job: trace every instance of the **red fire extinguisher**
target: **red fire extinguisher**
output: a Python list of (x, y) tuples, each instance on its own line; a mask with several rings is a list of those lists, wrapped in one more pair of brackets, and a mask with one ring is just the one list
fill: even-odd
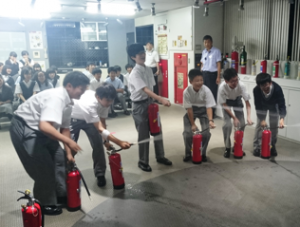
[(115, 150), (115, 148), (111, 147), (111, 152), (107, 152), (107, 153), (109, 156), (109, 163), (111, 171), (112, 178), (113, 184), (114, 189), (122, 189), (125, 187), (125, 183), (123, 175), (123, 171), (121, 157), (117, 152), (122, 150), (123, 149)]
[(238, 159), (242, 159), (243, 157), (244, 152), (243, 151), (243, 137), (244, 133), (239, 127), (239, 129), (235, 131), (234, 138), (234, 158)]
[(265, 55), (265, 57), (263, 61), (261, 61), (261, 71), (260, 69), (261, 73), (266, 73), (267, 71), (267, 55)]
[(195, 164), (201, 164), (202, 160), (202, 156), (201, 151), (202, 153), (202, 140), (203, 138), (201, 132), (198, 131), (194, 133), (193, 138), (192, 158), (192, 162)]
[(73, 163), (71, 167), (71, 169), (68, 173), (67, 178), (67, 207), (68, 211), (72, 211), (70, 212), (76, 211), (81, 209), (81, 199), (80, 195), (81, 189), (81, 180), (82, 180), (88, 195), (90, 198), (90, 193), (87, 186), (85, 181), (81, 173), (77, 167), (75, 163)]
[(149, 126), (150, 132), (152, 136), (158, 135), (159, 134), (161, 130), (161, 126), (159, 116), (159, 106), (157, 104), (153, 103), (148, 106), (148, 110)]
[(262, 131), (261, 153), (261, 158), (267, 159), (270, 158), (271, 154), (271, 132), (268, 128), (264, 128), (263, 133)]
[(278, 78), (279, 76), (279, 58), (277, 54), (276, 62), (275, 60), (273, 63), (273, 76), (274, 78)]
[(25, 193), (21, 191), (17, 191), (20, 193), (25, 195), (24, 196), (19, 198), (17, 201), (24, 199), (28, 200), (28, 201), (27, 205), (22, 205), (22, 211), (23, 223), (23, 227), (44, 227), (44, 215), (41, 209), (41, 203), (37, 200), (30, 196), (30, 190), (26, 190)]
[(233, 51), (231, 54), (231, 68), (233, 68), (237, 71), (235, 72), (238, 72), (239, 55), (237, 51)]

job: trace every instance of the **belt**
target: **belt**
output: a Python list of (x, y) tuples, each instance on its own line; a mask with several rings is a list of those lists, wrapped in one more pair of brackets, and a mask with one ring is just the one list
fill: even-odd
[(148, 102), (148, 97), (147, 99), (138, 101), (131, 101), (135, 104), (140, 104)]
[(17, 115), (15, 114), (14, 113), (13, 117), (18, 120), (21, 121), (21, 122), (26, 124), (25, 120)]

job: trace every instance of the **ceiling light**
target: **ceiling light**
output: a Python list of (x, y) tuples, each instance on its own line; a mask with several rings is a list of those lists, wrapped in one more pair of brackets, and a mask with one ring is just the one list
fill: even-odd
[(238, 10), (241, 11), (245, 10), (244, 9), (244, 0), (240, 0), (239, 2), (239, 6)]
[(24, 27), (26, 26), (20, 21), (19, 20), (18, 24)]
[(142, 11), (143, 10), (140, 5), (139, 0), (137, 0), (136, 3), (137, 11)]
[(209, 10), (208, 6), (205, 6), (205, 11), (203, 15), (205, 17), (209, 16), (208, 15)]
[(117, 22), (122, 25), (123, 23), (120, 19), (116, 19)]
[(195, 0), (195, 2), (193, 6), (193, 8), (198, 8), (196, 9), (200, 8), (199, 1), (200, 0)]
[(101, 12), (106, 15), (116, 15), (131, 16), (135, 14), (135, 8), (134, 6), (130, 4), (110, 3), (104, 3), (102, 4), (101, 5)]
[(89, 13), (94, 14), (98, 13), (98, 3), (92, 2), (87, 2), (86, 12), (87, 11)]
[(156, 15), (155, 10), (155, 3), (152, 3), (151, 14), (153, 16), (155, 16)]

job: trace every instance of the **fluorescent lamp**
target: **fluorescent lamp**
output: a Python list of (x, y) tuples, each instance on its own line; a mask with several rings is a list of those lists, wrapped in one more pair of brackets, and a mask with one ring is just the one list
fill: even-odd
[(87, 6), (86, 11), (89, 13), (94, 14), (98, 13), (98, 3), (87, 2)]
[(107, 3), (102, 3), (101, 8), (103, 14), (110, 15), (119, 15), (130, 16), (135, 14), (135, 8), (133, 5), (129, 4), (125, 4)]

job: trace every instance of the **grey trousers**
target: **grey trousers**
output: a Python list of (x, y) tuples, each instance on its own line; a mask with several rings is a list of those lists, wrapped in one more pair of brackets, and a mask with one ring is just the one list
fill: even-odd
[(81, 130), (85, 131), (90, 143), (93, 150), (92, 153), (94, 173), (96, 177), (105, 175), (106, 167), (106, 162), (104, 150), (103, 146), (102, 137), (98, 131), (92, 123), (86, 123), (86, 121), (77, 119), (71, 119), (71, 123), (70, 130), (72, 139), (77, 142), (80, 134), (80, 130)]
[[(211, 137), (211, 135), (209, 127), (209, 121), (206, 110), (206, 107), (194, 107), (193, 105), (193, 109), (194, 121), (197, 117), (200, 121), (201, 127), (201, 131), (205, 130), (202, 134), (203, 137), (202, 142), (202, 155), (206, 155), (206, 152), (209, 141)], [(191, 124), (189, 119), (188, 114), (185, 114), (183, 118), (184, 128), (183, 137), (185, 145), (185, 155), (187, 156), (191, 156), (191, 152), (193, 137), (193, 133), (191, 129)]]
[[(145, 164), (149, 164), (149, 140), (150, 136), (149, 127), (148, 112), (148, 108), (149, 102), (146, 101), (142, 103), (133, 103), (133, 108), (132, 115), (135, 122), (135, 125), (138, 132), (138, 142), (142, 141), (146, 141), (140, 144), (139, 145), (139, 161)], [(164, 150), (162, 136), (162, 130), (158, 136), (157, 134), (157, 141), (155, 138), (154, 143), (155, 149), (156, 159), (165, 157), (164, 156)]]
[(44, 205), (57, 205), (57, 197), (62, 197), (66, 196), (66, 163), (65, 152), (61, 147), (58, 141), (53, 140), (41, 133), (28, 127), (23, 120), (14, 116), (11, 123), (10, 132), (11, 139), (15, 149), (26, 171), (34, 181), (33, 193), (35, 198), (39, 200)]
[[(204, 85), (206, 85), (211, 91), (213, 95), (216, 102), (217, 103), (218, 84), (216, 84), (216, 81), (218, 73), (216, 72), (203, 71)], [(216, 108), (214, 107), (212, 108), (213, 112), (213, 116), (215, 116), (215, 114)]]
[[(123, 94), (124, 93), (117, 93), (117, 95), (116, 99), (119, 100), (122, 106), (124, 111), (128, 110), (127, 109), (127, 107), (125, 97)], [(114, 105), (115, 104), (111, 105), (112, 110), (114, 111)]]
[[(279, 117), (278, 113), (270, 112), (269, 113), (269, 117), (271, 136), (271, 144), (274, 149), (276, 144), (277, 140), (278, 130), (278, 125)], [(260, 125), (261, 121), (260, 119), (257, 119), (257, 123), (256, 125), (254, 137), (253, 144), (254, 149), (261, 149), (261, 142), (262, 132), (263, 130)]]
[[(245, 128), (245, 122), (243, 108), (243, 104), (240, 96), (235, 100), (227, 100), (226, 103), (230, 109), (232, 108), (236, 117), (237, 117), (240, 122), (240, 128), (243, 132)], [(231, 148), (231, 140), (230, 138), (232, 130), (232, 125), (231, 118), (227, 112), (223, 109), (224, 122), (223, 127), (223, 132), (225, 147), (227, 148)]]

